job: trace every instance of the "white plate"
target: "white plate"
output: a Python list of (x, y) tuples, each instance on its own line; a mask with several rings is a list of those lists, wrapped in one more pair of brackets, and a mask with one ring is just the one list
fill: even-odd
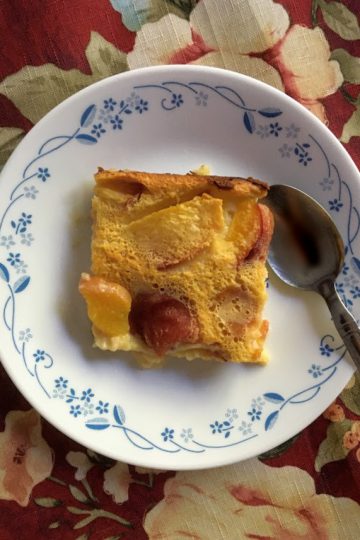
[(142, 371), (124, 355), (94, 350), (84, 303), (76, 290), (80, 273), (89, 269), (90, 235), (89, 213), (93, 174), (97, 166), (184, 173), (206, 162), (214, 174), (258, 177), (271, 183), (290, 183), (308, 192), (330, 211), (342, 233), (347, 246), (346, 264), (339, 280), (339, 291), (358, 317), (360, 289), (359, 175), (353, 163), (335, 137), (311, 114), (287, 96), (255, 80), (226, 71), (201, 67), (177, 66), (136, 70), (99, 82), (68, 99), (38, 123), (19, 146), (2, 172), (0, 212), (0, 295), (1, 317), (0, 337), (2, 361), (11, 378), (31, 404), (61, 431), (89, 448), (116, 459), (155, 468), (190, 469), (218, 466), (255, 456), (287, 440), (311, 423), (341, 391), (353, 372), (323, 301), (314, 294), (295, 291), (271, 277), (266, 313), (271, 325), (267, 345), (271, 358), (268, 367), (226, 365), (204, 362), (171, 361), (160, 371)]

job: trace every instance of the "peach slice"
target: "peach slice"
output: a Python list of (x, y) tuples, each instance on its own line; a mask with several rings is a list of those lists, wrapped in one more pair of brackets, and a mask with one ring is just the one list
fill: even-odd
[(237, 204), (236, 211), (228, 231), (227, 240), (231, 241), (236, 245), (238, 262), (240, 262), (246, 258), (253, 248), (259, 237), (261, 230), (261, 216), (258, 203), (252, 197), (241, 201)]
[(131, 306), (131, 297), (128, 291), (119, 284), (108, 281), (100, 277), (90, 275), (83, 273), (79, 283), (79, 291), (86, 301), (89, 318), (94, 325), (107, 336), (112, 336), (123, 335), (129, 331), (129, 326), (128, 317)]
[(260, 228), (260, 232), (256, 241), (252, 248), (246, 257), (246, 261), (252, 261), (256, 260), (265, 261), (268, 253), (270, 243), (272, 238), (274, 227), (274, 219), (273, 215), (267, 206), (260, 204), (258, 206), (260, 214), (260, 220), (261, 224)]
[(202, 250), (208, 247), (212, 243), (215, 232), (221, 230), (224, 224), (223, 220), (222, 201), (205, 194), (188, 201), (153, 213), (128, 225), (126, 231), (128, 237), (141, 257), (149, 261), (151, 265), (161, 270), (172, 267), (181, 262), (190, 260)]

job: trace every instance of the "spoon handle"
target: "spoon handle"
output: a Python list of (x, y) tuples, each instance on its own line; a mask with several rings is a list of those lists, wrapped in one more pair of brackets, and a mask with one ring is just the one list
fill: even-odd
[(331, 313), (334, 324), (357, 369), (360, 371), (360, 330), (355, 320), (343, 304), (335, 288), (334, 282), (324, 282), (319, 287), (319, 291), (325, 300)]

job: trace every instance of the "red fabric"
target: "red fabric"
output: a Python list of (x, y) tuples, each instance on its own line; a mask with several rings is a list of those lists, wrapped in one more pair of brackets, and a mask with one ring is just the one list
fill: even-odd
[[(87, 504), (76, 502), (69, 489), (69, 485), (80, 485), (74, 478), (74, 470), (66, 461), (65, 457), (69, 451), (86, 450), (43, 421), (43, 437), (54, 451), (56, 458), (52, 476), (61, 480), (64, 486), (49, 479), (34, 487), (29, 505), (21, 508), (16, 502), (0, 500), (0, 540), (26, 539), (46, 539), (63, 540), (76, 538), (98, 540), (114, 537), (143, 539), (148, 538), (142, 526), (145, 513), (163, 498), (163, 487), (166, 479), (174, 475), (171, 471), (157, 475), (138, 474), (132, 466), (130, 471), (133, 478), (141, 483), (130, 483), (129, 500), (119, 506), (103, 491), (103, 473), (112, 463), (105, 461), (101, 466), (93, 468), (88, 474), (88, 480), (98, 500), (98, 506), (131, 522), (131, 529), (110, 519), (103, 518), (94, 520), (85, 529), (73, 530), (74, 525), (80, 520), (79, 516), (68, 511), (67, 507), (76, 505), (85, 510)], [(47, 63), (52, 63), (63, 69), (77, 68), (86, 74), (91, 72), (85, 53), (92, 31), (96, 31), (123, 52), (131, 51), (135, 42), (135, 33), (128, 30), (122, 23), (120, 14), (115, 11), (108, 0), (14, 0), (1, 3), (0, 16), (0, 80), (28, 65), (38, 66)], [(325, 439), (329, 421), (322, 416), (311, 425), (282, 453), (263, 461), (274, 467), (293, 465), (307, 471), (314, 478), (317, 492), (330, 494), (337, 497), (349, 497), (360, 503), (360, 466), (355, 449), (350, 451), (347, 458), (324, 465), (320, 472), (315, 472), (314, 463), (320, 443)], [(346, 100), (341, 93), (337, 92), (321, 101), (325, 106), (331, 131), (339, 138), (344, 125), (355, 109), (355, 105)], [(16, 389), (4, 370), (0, 366), (0, 431), (4, 430), (4, 418), (10, 410), (28, 410), (30, 406)], [(9, 99), (0, 94), (0, 127), (17, 127), (27, 131), (31, 128), (31, 124)], [(287, 9), (292, 23), (312, 26), (311, 13), (312, 0), (280, 0), (281, 4)], [(360, 41), (346, 41), (333, 32), (323, 21), (322, 16), (318, 14), (320, 23), (332, 50), (341, 46), (355, 56), (360, 56)], [(359, 167), (360, 151), (359, 137), (353, 137), (345, 147)], [(35, 503), (35, 498), (52, 497), (59, 501), (58, 506), (50, 508), (41, 507)], [(358, 0), (343, 0), (343, 4), (359, 17), (360, 9)], [(346, 89), (353, 97), (359, 95), (359, 86), (347, 84)], [(356, 420), (360, 418), (344, 407), (346, 418)], [(49, 529), (49, 524), (60, 521), (62, 526)], [(142, 485), (150, 482), (152, 478), (153, 485)]]
[(65, 69), (77, 68), (86, 73), (90, 72), (84, 52), (89, 41), (91, 32), (96, 31), (124, 52), (130, 51), (134, 45), (135, 34), (127, 29), (121, 22), (121, 16), (111, 6), (107, 0), (75, 0), (70, 2), (66, 0), (33, 0), (29, 2), (25, 0), (15, 0), (2, 3), (0, 14), (0, 28), (2, 28), (0, 46), (0, 78), (17, 71), (25, 65), (40, 65), (46, 63), (53, 63), (59, 67)]

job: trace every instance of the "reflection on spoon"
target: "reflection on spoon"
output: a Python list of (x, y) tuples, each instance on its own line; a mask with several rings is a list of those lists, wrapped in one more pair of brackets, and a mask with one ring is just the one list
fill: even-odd
[(283, 281), (292, 286), (316, 292), (323, 296), (332, 315), (333, 321), (343, 341), (357, 368), (360, 369), (360, 331), (354, 319), (342, 303), (335, 288), (335, 281), (344, 263), (344, 247), (342, 239), (332, 219), (322, 206), (308, 195), (298, 189), (283, 185), (272, 185), (268, 195), (263, 201), (273, 211), (275, 222), (275, 229), (268, 256), (268, 261), (273, 270)]

